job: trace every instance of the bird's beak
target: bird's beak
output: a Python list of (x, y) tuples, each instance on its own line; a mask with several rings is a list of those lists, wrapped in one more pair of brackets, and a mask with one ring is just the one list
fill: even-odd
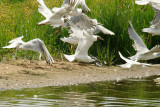
[(103, 38), (99, 36), (98, 38), (100, 38), (98, 39), (104, 41), (104, 39)]

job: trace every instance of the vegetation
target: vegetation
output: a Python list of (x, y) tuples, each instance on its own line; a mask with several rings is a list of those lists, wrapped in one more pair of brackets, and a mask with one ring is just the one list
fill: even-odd
[[(148, 42), (149, 38), (145, 39), (148, 34), (141, 32), (142, 28), (150, 26), (150, 22), (154, 15), (154, 13), (151, 7), (148, 7), (146, 11), (141, 9), (142, 6), (135, 5), (134, 0), (94, 0), (94, 2), (91, 0), (86, 0), (88, 6), (92, 11), (86, 14), (93, 19), (95, 18), (107, 28), (114, 32), (115, 32), (116, 36), (111, 36), (105, 35), (101, 33), (99, 35), (105, 39), (105, 41), (98, 41), (90, 48), (89, 53), (94, 56), (98, 57), (102, 62), (107, 62), (107, 65), (118, 64), (122, 61), (119, 57), (118, 52), (119, 50), (125, 56), (129, 56), (135, 54), (135, 52), (132, 46), (133, 41), (129, 39), (128, 32), (128, 22), (130, 19), (138, 34), (143, 38), (146, 43)], [(38, 12), (38, 4), (36, 0), (0, 0), (0, 24), (1, 22), (0, 29), (0, 47), (6, 46), (10, 40), (20, 36), (24, 34), (24, 42), (35, 38), (39, 38), (43, 40), (52, 55), (54, 59), (57, 58), (61, 58), (63, 53), (68, 54), (74, 53), (73, 52), (70, 47), (70, 45), (59, 40), (61, 37), (68, 36), (68, 29), (64, 29), (59, 32), (55, 29), (50, 26), (39, 26), (36, 24), (45, 18)], [(17, 54), (18, 57), (30, 59), (38, 59), (38, 53), (30, 51), (20, 52), (20, 50)], [(50, 9), (55, 6), (61, 6), (63, 0), (44, 0), (46, 4)], [(7, 49), (2, 49), (1, 47), (0, 52), (0, 59), (1, 61), (4, 57), (11, 58), (12, 54), (6, 54)], [(151, 42), (152, 43), (148, 44), (149, 49), (155, 45), (159, 43), (159, 37), (153, 37)], [(159, 60), (153, 60), (153, 61), (157, 63)]]

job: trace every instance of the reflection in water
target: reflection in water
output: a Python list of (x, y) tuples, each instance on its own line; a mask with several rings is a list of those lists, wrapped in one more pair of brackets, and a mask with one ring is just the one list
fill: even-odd
[(141, 79), (131, 79), (125, 80), (118, 82), (113, 81), (111, 82), (100, 82), (83, 85), (66, 86), (60, 87), (48, 87), (35, 89), (13, 90), (0, 91), (0, 106), (20, 106), (18, 107), (27, 106), (42, 107), (46, 106), (63, 107), (75, 107), (79, 106), (84, 107), (95, 107), (102, 106), (100, 107), (109, 106), (123, 106), (153, 106), (157, 106), (158, 107), (160, 104), (160, 85), (158, 85), (152, 80), (156, 78), (157, 77), (149, 77), (151, 78)]

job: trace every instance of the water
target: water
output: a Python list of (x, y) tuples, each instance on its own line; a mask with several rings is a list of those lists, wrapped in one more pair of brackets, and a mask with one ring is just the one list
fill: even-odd
[(117, 82), (114, 81), (110, 82), (100, 82), (87, 84), (79, 85), (68, 86), (58, 87), (52, 87), (38, 88), (30, 89), (16, 90), (12, 90), (0, 91), (0, 106), (5, 107), (11, 106), (22, 107), (53, 107), (84, 107), (123, 107), (132, 106), (136, 107), (140, 106), (151, 107), (159, 107), (160, 105), (160, 85), (156, 84), (153, 80), (157, 77), (148, 77), (150, 78), (142, 79), (130, 79)]

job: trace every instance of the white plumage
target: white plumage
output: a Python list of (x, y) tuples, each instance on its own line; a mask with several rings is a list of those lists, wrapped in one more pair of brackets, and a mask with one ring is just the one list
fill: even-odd
[[(52, 64), (54, 61), (52, 57), (46, 47), (44, 43), (39, 39), (34, 39), (27, 42), (22, 41), (23, 36), (20, 37), (15, 39), (14, 39), (9, 42), (11, 44), (2, 48), (15, 48), (16, 50), (16, 51), (20, 49), (21, 50), (32, 50), (40, 53), (39, 58), (40, 61), (41, 59), (41, 55), (44, 54), (45, 58), (47, 63)], [(15, 55), (16, 53), (15, 51), (14, 58), (15, 60)]]
[[(73, 10), (74, 10), (74, 7), (76, 2), (70, 2), (64, 5), (60, 8), (56, 9), (56, 11), (54, 11), (54, 13), (47, 7), (46, 6), (43, 0), (37, 0), (39, 3), (40, 4), (38, 10), (46, 19), (45, 20), (38, 23), (38, 25), (44, 25), (48, 24), (54, 27), (59, 27), (63, 25), (64, 23), (64, 15), (70, 14), (68, 13)], [(71, 1), (75, 1), (73, 0), (68, 0)]]
[(81, 8), (85, 11), (90, 11), (89, 7), (87, 6), (85, 0), (75, 0), (76, 2), (75, 8), (76, 7), (77, 9), (80, 4), (81, 6)]
[[(103, 32), (104, 34), (115, 35), (113, 32), (102, 26), (102, 24), (98, 23), (96, 19), (92, 19), (87, 16), (88, 15), (82, 14), (77, 16), (71, 17), (69, 21), (75, 24), (79, 29), (83, 30), (84, 28), (84, 30), (91, 29), (91, 28), (94, 29), (93, 33), (96, 34), (100, 32)], [(70, 26), (70, 23), (67, 21), (64, 25), (64, 27)]]
[(139, 5), (151, 5), (155, 8), (160, 10), (160, 0), (136, 0), (135, 3)]
[(141, 63), (139, 63), (139, 62), (128, 59), (123, 56), (122, 55), (119, 51), (119, 54), (122, 60), (123, 59), (126, 63), (127, 64), (118, 65), (124, 68), (129, 68), (133, 65), (147, 65), (147, 66), (151, 64)]
[(52, 11), (55, 12), (59, 11), (62, 7), (66, 7), (65, 6), (70, 4), (74, 4), (74, 6), (72, 10), (73, 11), (68, 12), (65, 16), (67, 15), (72, 16), (76, 16), (81, 14), (82, 13), (82, 9), (80, 8), (78, 8), (78, 4), (79, 0), (64, 0), (62, 6), (60, 7), (56, 7), (52, 8)]
[(149, 28), (145, 28), (141, 30), (144, 32), (146, 32), (152, 34), (152, 36), (159, 35), (160, 37), (160, 10), (159, 10), (152, 6), (154, 11), (155, 11), (155, 15), (153, 20), (151, 22), (151, 26)]
[(157, 45), (150, 50), (147, 48), (143, 41), (134, 29), (130, 21), (130, 25), (128, 29), (129, 36), (134, 42), (133, 48), (134, 46), (134, 48), (137, 52), (135, 55), (130, 57), (131, 60), (137, 60), (135, 61), (140, 60), (147, 60), (154, 59), (158, 57), (160, 57), (160, 45)]
[(78, 40), (78, 45), (74, 55), (65, 55), (64, 53), (65, 58), (71, 62), (75, 60), (82, 62), (88, 62), (86, 63), (93, 62), (96, 60), (94, 59), (93, 59), (89, 56), (88, 55), (88, 51), (89, 49), (96, 40), (97, 42), (97, 40), (99, 37), (95, 35), (93, 35), (93, 29), (83, 30), (81, 30), (77, 28), (72, 27), (72, 30), (75, 35), (73, 36), (76, 37)]
[(160, 17), (160, 10), (157, 9), (152, 6), (153, 10), (155, 11), (155, 15), (152, 21), (151, 22), (152, 25), (155, 25), (158, 21), (159, 23)]
[(61, 41), (66, 42), (71, 44), (75, 44), (73, 45), (78, 44), (79, 38), (72, 33), (72, 34), (69, 35), (69, 37), (60, 38)]

